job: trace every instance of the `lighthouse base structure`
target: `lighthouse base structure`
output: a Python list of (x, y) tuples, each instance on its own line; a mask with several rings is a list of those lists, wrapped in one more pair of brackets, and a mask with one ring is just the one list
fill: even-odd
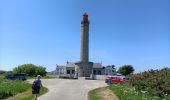
[(78, 77), (91, 77), (89, 76), (93, 74), (93, 62), (89, 62), (85, 63), (81, 62), (77, 62), (76, 64), (75, 62), (75, 72), (76, 72)]

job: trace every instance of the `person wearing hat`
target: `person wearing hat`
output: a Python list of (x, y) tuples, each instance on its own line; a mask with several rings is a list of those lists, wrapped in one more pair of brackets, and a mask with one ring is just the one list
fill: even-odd
[(37, 79), (35, 80), (34, 81), (32, 87), (32, 94), (35, 94), (35, 96), (34, 100), (37, 100), (37, 97), (40, 91), (40, 89), (42, 86), (41, 79), (40, 81), (41, 76), (39, 75), (37, 75)]

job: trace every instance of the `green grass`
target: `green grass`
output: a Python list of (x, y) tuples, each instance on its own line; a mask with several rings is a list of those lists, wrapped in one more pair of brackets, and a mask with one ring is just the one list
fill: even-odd
[(109, 88), (109, 89), (113, 91), (120, 100), (170, 100), (170, 96), (169, 98), (168, 96), (163, 98), (164, 97), (160, 98), (162, 97), (157, 97), (149, 94), (149, 93), (142, 91), (144, 92), (140, 92), (134, 91), (136, 90), (132, 87), (128, 85), (130, 84), (113, 84), (107, 87)]
[(2, 99), (6, 98), (10, 96), (17, 95), (15, 94), (20, 93), (24, 91), (25, 91), (31, 87), (31, 84), (29, 84), (25, 82), (17, 80), (9, 80), (2, 78), (0, 78), (0, 99)]
[(4, 78), (6, 74), (4, 73), (2, 74), (0, 74), (0, 78)]
[[(27, 94), (27, 92), (23, 95), (21, 96), (23, 97), (18, 96), (13, 99), (20, 100), (32, 100), (34, 97), (34, 95), (29, 92)], [(38, 96), (45, 94), (47, 91), (48, 93), (48, 89), (46, 87), (42, 87), (44, 88), (41, 88), (40, 93)], [(29, 91), (30, 91), (30, 90), (29, 89)]]
[(99, 88), (92, 90), (88, 93), (88, 100), (101, 100), (101, 97), (97, 95), (99, 94), (97, 94), (99, 90)]
[[(159, 97), (151, 95), (148, 93), (143, 91), (139, 92), (135, 91), (134, 87), (132, 87), (127, 83), (123, 83), (125, 84), (114, 84), (107, 86), (107, 88), (114, 92), (115, 95), (121, 100), (170, 100), (170, 96), (163, 97)], [(101, 88), (96, 88), (98, 89), (91, 90), (88, 94), (88, 100), (101, 100), (101, 96), (102, 98), (101, 94), (99, 97), (98, 93), (100, 89)]]
[[(10, 99), (11, 97), (11, 100), (32, 100), (34, 96), (32, 95), (31, 88), (32, 84), (27, 83), (26, 81), (12, 80), (8, 80), (1, 77), (0, 78), (0, 100), (3, 99), (9, 98)], [(38, 95), (41, 95), (47, 92), (49, 90), (45, 87), (44, 87), (40, 90), (40, 94)]]

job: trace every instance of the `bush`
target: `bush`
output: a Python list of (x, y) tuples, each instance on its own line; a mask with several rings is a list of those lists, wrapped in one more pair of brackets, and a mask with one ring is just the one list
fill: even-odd
[(152, 95), (149, 93), (145, 91), (136, 91), (134, 87), (130, 86), (128, 83), (125, 83), (121, 84), (113, 84), (108, 86), (110, 90), (112, 90), (120, 100), (170, 100), (170, 96), (160, 97)]
[(161, 97), (165, 96), (170, 95), (170, 68), (164, 68), (160, 70), (151, 70), (136, 74), (131, 75), (131, 79), (130, 84), (135, 87), (136, 90), (139, 91), (146, 91), (153, 95)]
[(38, 75), (45, 76), (47, 72), (46, 73), (46, 68), (41, 66), (37, 66), (33, 64), (24, 64), (22, 65), (21, 65), (17, 67), (16, 66), (13, 70), (13, 72), (18, 73), (27, 73), (29, 77), (30, 75), (31, 77), (34, 76)]
[(0, 70), (0, 74), (5, 74), (6, 72), (7, 71)]
[(123, 66), (119, 68), (118, 72), (123, 75), (125, 75), (125, 76), (130, 74), (134, 72), (134, 69), (132, 65), (123, 65)]

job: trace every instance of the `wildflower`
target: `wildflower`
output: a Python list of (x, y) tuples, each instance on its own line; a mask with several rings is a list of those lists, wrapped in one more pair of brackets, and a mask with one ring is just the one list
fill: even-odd
[(161, 97), (156, 96), (152, 97), (155, 98), (157, 99)]
[(142, 93), (146, 93), (148, 91), (141, 91)]

